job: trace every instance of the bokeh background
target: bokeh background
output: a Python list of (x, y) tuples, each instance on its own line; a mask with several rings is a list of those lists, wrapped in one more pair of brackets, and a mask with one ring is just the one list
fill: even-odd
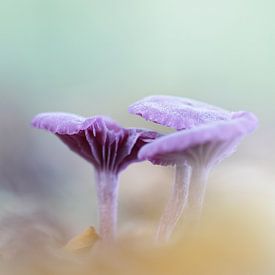
[[(67, 149), (57, 138), (45, 132), (32, 129), (29, 122), (36, 113), (47, 111), (60, 111), (77, 113), (85, 116), (103, 114), (111, 116), (125, 126), (157, 127), (127, 113), (127, 106), (142, 97), (153, 94), (168, 94), (194, 98), (232, 110), (246, 110), (254, 112), (260, 118), (260, 126), (257, 132), (243, 143), (236, 154), (217, 168), (210, 177), (208, 197), (215, 201), (226, 200), (233, 205), (243, 205), (257, 196), (261, 201), (266, 203), (271, 213), (275, 214), (275, 169), (275, 112), (274, 108), (275, 96), (275, 2), (271, 0), (192, 1), (172, 0), (107, 1), (95, 0), (10, 0), (1, 2), (0, 15), (0, 218), (7, 224), (22, 225), (34, 224), (38, 222), (50, 224), (49, 220), (68, 229), (68, 238), (90, 225), (96, 225), (96, 204), (92, 167)], [(156, 223), (166, 198), (173, 171), (169, 168), (155, 167), (148, 163), (132, 165), (122, 176), (119, 223), (121, 232), (138, 232), (144, 230), (144, 224)]]

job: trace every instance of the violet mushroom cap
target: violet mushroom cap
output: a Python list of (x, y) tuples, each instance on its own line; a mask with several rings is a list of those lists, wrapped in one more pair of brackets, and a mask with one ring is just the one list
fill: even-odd
[(229, 120), (231, 117), (231, 112), (225, 110), (221, 108), (214, 106), (198, 101), (186, 98), (173, 96), (158, 95), (156, 96), (152, 96), (146, 97), (136, 102), (129, 106), (128, 111), (133, 114), (138, 115), (142, 117), (146, 120), (165, 126), (173, 128), (177, 130), (188, 129), (203, 124), (215, 121), (225, 120)]
[(116, 229), (118, 178), (118, 174), (131, 163), (141, 161), (137, 156), (140, 148), (160, 135), (155, 132), (142, 129), (130, 128), (123, 128), (110, 118), (102, 116), (97, 116), (86, 118), (73, 114), (56, 112), (58, 113), (42, 113), (36, 116), (32, 121), (33, 127), (46, 130), (56, 135), (73, 151), (85, 159), (93, 165), (96, 171), (96, 182), (100, 221), (100, 234), (103, 239), (113, 239)]
[(232, 115), (231, 120), (223, 121), (218, 121), (196, 127), (191, 129), (180, 131), (167, 135), (161, 137), (141, 149), (138, 156), (141, 160), (150, 160), (153, 164), (168, 165), (176, 165), (177, 163), (186, 161), (196, 167), (200, 167), (202, 166), (210, 168), (232, 154), (235, 150), (241, 139), (255, 130), (259, 121), (254, 114), (247, 112), (237, 112)]
[[(181, 200), (188, 200), (188, 205), (196, 218), (200, 216), (203, 202), (208, 174), (214, 166), (230, 155), (235, 152), (237, 146), (244, 137), (256, 129), (258, 122), (254, 114), (247, 112), (237, 112), (232, 114), (231, 120), (217, 121), (202, 125), (191, 129), (180, 131), (164, 136), (145, 146), (139, 152), (138, 157), (142, 160), (150, 160), (153, 164), (166, 165), (176, 165), (176, 167), (183, 164), (191, 166), (192, 175), (190, 187), (186, 186), (190, 190), (184, 190), (186, 196)], [(182, 215), (183, 207), (182, 205), (180, 212), (178, 215)], [(180, 208), (180, 206), (176, 206), (171, 202), (174, 208)], [(171, 234), (171, 232), (162, 232), (162, 234)], [(173, 221), (172, 227), (175, 227), (175, 221)], [(170, 230), (164, 228), (163, 231)], [(163, 236), (165, 238), (170, 236)]]

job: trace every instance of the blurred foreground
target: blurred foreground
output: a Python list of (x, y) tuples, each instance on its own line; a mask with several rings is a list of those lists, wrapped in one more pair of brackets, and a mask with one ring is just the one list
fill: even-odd
[[(62, 227), (58, 222), (42, 215), (14, 217), (14, 227), (4, 227), (1, 220), (1, 237), (5, 236), (6, 243), (1, 242), (1, 274), (23, 275), (49, 274), (53, 275), (70, 274), (148, 274), (164, 275), (173, 274), (177, 275), (188, 274), (209, 274), (213, 275), (227, 274), (242, 275), (249, 274), (270, 275), (275, 273), (272, 256), (274, 252), (274, 224), (272, 224), (272, 217), (266, 202), (256, 201), (243, 204), (214, 204), (210, 201), (206, 207), (200, 229), (196, 232), (190, 232), (183, 228), (179, 228), (173, 239), (166, 245), (156, 245), (151, 238), (155, 228), (144, 223), (143, 230), (134, 229), (122, 234), (116, 244), (103, 243), (99, 240), (90, 249), (86, 249), (81, 253), (74, 253), (64, 249), (66, 240), (60, 237), (66, 235), (66, 228)], [(10, 222), (6, 220), (6, 225)]]

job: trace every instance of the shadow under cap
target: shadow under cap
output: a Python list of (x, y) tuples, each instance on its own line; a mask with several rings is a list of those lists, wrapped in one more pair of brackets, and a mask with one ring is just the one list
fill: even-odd
[(160, 135), (158, 133), (144, 129), (132, 128), (123, 128), (110, 118), (103, 116), (97, 116), (86, 118), (77, 115), (66, 113), (43, 113), (36, 116), (32, 121), (32, 125), (36, 128), (47, 130), (56, 135), (73, 151), (91, 163), (97, 169), (118, 173), (127, 167), (131, 163), (140, 161), (137, 157), (137, 153), (142, 146), (150, 142)]

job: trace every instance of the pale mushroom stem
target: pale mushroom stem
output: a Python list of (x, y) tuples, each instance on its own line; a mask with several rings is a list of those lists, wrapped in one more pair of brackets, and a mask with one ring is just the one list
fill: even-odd
[(172, 234), (178, 222), (182, 215), (184, 209), (187, 204), (188, 200), (189, 187), (190, 181), (191, 171), (191, 167), (186, 164), (177, 164), (175, 171), (175, 181), (172, 188), (169, 198), (162, 216), (160, 220), (156, 235), (156, 240), (159, 242), (168, 241)]
[(102, 171), (96, 172), (96, 187), (98, 203), (99, 219), (99, 233), (100, 237), (104, 240), (112, 240), (115, 238), (117, 223), (117, 212), (118, 190), (118, 175), (113, 173)]
[(188, 202), (189, 214), (189, 218), (192, 225), (196, 226), (199, 224), (201, 217), (204, 201), (206, 190), (208, 178), (209, 170), (208, 168), (204, 168), (192, 167), (192, 171), (191, 182), (189, 190), (189, 198)]

